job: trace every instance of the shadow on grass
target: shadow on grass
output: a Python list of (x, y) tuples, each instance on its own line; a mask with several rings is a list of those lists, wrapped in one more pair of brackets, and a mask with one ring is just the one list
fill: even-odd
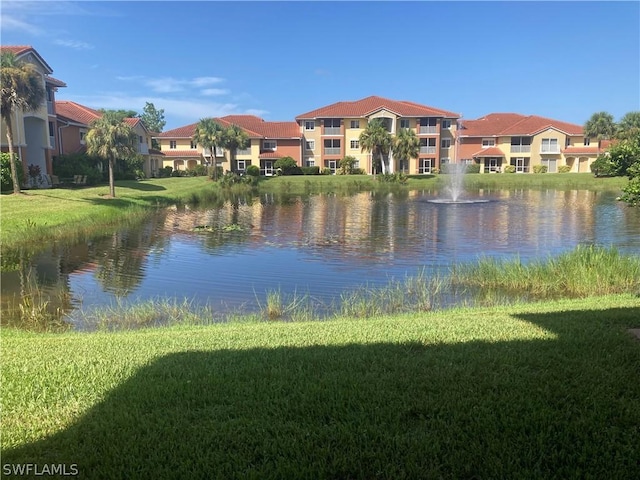
[(640, 347), (625, 331), (640, 318), (640, 308), (516, 315), (557, 335), (555, 339), (425, 345), (417, 342), (241, 350), (197, 351), (169, 354), (143, 368), (108, 395), (68, 429), (41, 441), (3, 452), (2, 463), (76, 463), (83, 478), (573, 478), (633, 478), (640, 466)]
[(117, 188), (125, 188), (134, 190), (145, 191), (163, 191), (167, 189), (162, 186), (144, 182), (145, 181), (123, 180), (115, 182), (116, 192), (117, 197)]

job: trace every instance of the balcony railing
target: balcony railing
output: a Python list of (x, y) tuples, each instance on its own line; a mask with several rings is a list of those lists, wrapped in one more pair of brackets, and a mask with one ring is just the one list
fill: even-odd
[(49, 136), (49, 144), (51, 149), (55, 149), (55, 136)]
[(326, 147), (324, 150), (324, 154), (327, 155), (340, 155), (341, 151), (340, 153), (341, 148), (339, 147)]
[(246, 148), (248, 149), (241, 149), (237, 150), (236, 154), (239, 155), (251, 155), (251, 148)]
[(436, 148), (438, 147), (432, 146), (421, 146), (419, 152), (419, 153), (424, 154), (435, 154), (436, 152)]
[(529, 145), (511, 145), (510, 153), (527, 153), (531, 151), (531, 146)]
[(339, 125), (338, 127), (324, 127), (324, 134), (327, 135), (339, 135), (341, 134)]
[(138, 153), (147, 155), (149, 152), (148, 144), (144, 143), (140, 143), (138, 147)]
[(419, 131), (420, 134), (426, 134), (433, 133), (437, 133), (437, 126), (420, 126)]
[(54, 110), (54, 106), (52, 101), (47, 101), (47, 112), (49, 115), (53, 115), (55, 114)]
[(540, 153), (544, 153), (559, 154), (560, 152), (560, 148), (556, 145), (546, 145), (542, 144), (541, 147)]

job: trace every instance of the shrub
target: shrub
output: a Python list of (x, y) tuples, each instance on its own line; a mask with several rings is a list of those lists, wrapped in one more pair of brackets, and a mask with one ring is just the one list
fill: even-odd
[(206, 176), (207, 174), (207, 168), (205, 165), (199, 164), (195, 166), (194, 171), (196, 176)]
[[(8, 153), (0, 153), (0, 167), (1, 191), (11, 191), (13, 188), (13, 182), (11, 177), (10, 154)], [(24, 170), (18, 158), (14, 156), (14, 161), (17, 168), (17, 173), (20, 184), (24, 184), (25, 177)]]
[(344, 175), (349, 175), (353, 174), (353, 171), (355, 167), (355, 163), (357, 162), (356, 158), (352, 156), (346, 156), (340, 160), (339, 165), (339, 172), (335, 172)]
[(163, 178), (172, 176), (173, 167), (169, 166), (165, 166), (165, 167), (159, 169), (158, 173), (159, 177)]
[(558, 167), (558, 173), (566, 173), (570, 172), (571, 168), (570, 166), (566, 165), (562, 165)]
[(260, 170), (258, 166), (256, 165), (249, 165), (246, 169), (246, 174), (253, 177), (259, 177), (260, 173)]
[(591, 164), (590, 168), (592, 172), (596, 177), (607, 176), (614, 176), (618, 174), (618, 166), (611, 161), (607, 155), (599, 155), (597, 159)]
[(506, 165), (503, 170), (504, 173), (515, 173), (516, 171), (516, 167), (513, 165)]
[(178, 170), (173, 170), (171, 173), (171, 177), (180, 177), (184, 176), (184, 171)]
[(377, 180), (382, 183), (397, 183), (404, 184), (407, 182), (408, 178), (406, 174), (399, 172), (394, 173), (390, 174), (384, 173), (386, 174), (380, 174), (377, 176)]
[(295, 160), (291, 157), (284, 157), (279, 159), (275, 162), (274, 167), (282, 172), (282, 175), (298, 175), (302, 174), (302, 170), (297, 164)]
[(365, 174), (365, 170), (361, 168), (354, 168), (352, 172), (352, 175), (363, 175)]
[(326, 167), (322, 170), (322, 174), (325, 175), (333, 175), (333, 170), (327, 167)]
[(310, 166), (306, 167), (301, 167), (302, 173), (305, 175), (319, 175), (320, 173), (320, 167), (318, 166)]
[(533, 168), (533, 172), (536, 173), (547, 173), (548, 167), (545, 165), (534, 165)]
[(220, 166), (210, 166), (207, 168), (207, 172), (208, 176), (212, 179), (216, 179), (215, 178), (219, 179), (223, 176), (224, 172), (223, 168)]
[(54, 174), (61, 178), (72, 178), (76, 175), (87, 175), (87, 185), (94, 185), (107, 180), (108, 171), (106, 163), (104, 173), (100, 168), (102, 165), (102, 160), (96, 157), (77, 153), (58, 156), (53, 157), (53, 170)]
[(434, 175), (439, 175), (437, 174), (443, 173), (440, 168), (434, 167), (436, 168), (432, 168), (430, 173)]
[(480, 173), (480, 164), (478, 163), (474, 163), (472, 164), (468, 164), (467, 166), (466, 173)]

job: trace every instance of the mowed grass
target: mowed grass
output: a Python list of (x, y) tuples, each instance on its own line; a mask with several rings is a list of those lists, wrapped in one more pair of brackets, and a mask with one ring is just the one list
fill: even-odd
[(196, 192), (214, 188), (212, 182), (206, 177), (185, 177), (147, 180), (139, 182), (135, 181), (116, 181), (116, 198), (108, 198), (109, 189), (107, 185), (82, 188), (66, 188), (31, 190), (25, 191), (23, 195), (2, 195), (0, 216), (1, 224), (0, 238), (4, 248), (13, 247), (28, 240), (35, 241), (87, 234), (111, 225), (119, 224), (128, 219), (142, 218), (150, 208), (170, 205), (187, 199)]
[(272, 322), (93, 333), (36, 334), (4, 329), (2, 333), (2, 464), (77, 464), (80, 478), (453, 478), (635, 478), (640, 462), (640, 343), (626, 329), (640, 326), (640, 300), (632, 294), (491, 308), (462, 309), (359, 320), (345, 318), (324, 322)]

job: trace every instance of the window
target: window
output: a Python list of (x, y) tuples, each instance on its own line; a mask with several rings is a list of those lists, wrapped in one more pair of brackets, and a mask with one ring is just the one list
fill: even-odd
[(79, 129), (80, 144), (84, 145), (85, 143), (85, 139), (87, 132), (86, 130), (82, 129), (80, 131)]
[(337, 169), (339, 165), (339, 161), (337, 160), (325, 160), (325, 167), (331, 169), (332, 173), (335, 174)]
[(306, 150), (315, 150), (315, 140), (306, 140), (305, 145)]
[(340, 139), (324, 139), (324, 155), (340, 155), (341, 143)]
[(49, 134), (49, 136), (54, 136), (55, 134), (54, 126), (53, 122), (48, 122)]
[(590, 144), (590, 139), (589, 137), (585, 137), (584, 140), (584, 144), (585, 146), (589, 146)]
[(482, 141), (482, 146), (483, 148), (496, 146), (495, 145), (495, 139), (493, 138), (483, 138)]
[(511, 137), (511, 153), (530, 152), (531, 150), (531, 137)]
[(442, 157), (440, 161), (441, 165), (444, 165), (450, 163), (450, 158), (448, 157)]
[(312, 157), (310, 157), (306, 159), (306, 165), (307, 167), (311, 167), (315, 166), (315, 159)]
[(557, 173), (557, 160), (553, 158), (543, 158), (542, 157), (541, 162), (542, 165), (547, 167), (547, 172), (550, 173)]
[(510, 164), (516, 167), (516, 173), (527, 173), (529, 170), (529, 158), (519, 157), (512, 157), (510, 160)]
[(422, 158), (420, 159), (419, 160), (419, 164), (418, 173), (421, 174), (431, 173), (432, 163), (435, 159), (427, 158)]
[(359, 140), (355, 139), (351, 139), (353, 140), (350, 140), (350, 148), (353, 149), (359, 149)]
[(571, 140), (569, 136), (567, 136), (565, 140), (565, 147), (569, 147), (571, 144)]
[(244, 172), (246, 169), (247, 164), (247, 160), (237, 160), (237, 171), (242, 172)]
[(400, 119), (400, 128), (403, 129), (409, 129), (410, 127), (410, 120), (408, 119)]
[(172, 149), (176, 149), (177, 147), (177, 142), (174, 140), (170, 140), (169, 144), (169, 148)]
[(315, 121), (305, 121), (304, 124), (304, 130), (307, 131), (311, 131), (315, 130)]
[(451, 120), (447, 119), (443, 119), (442, 122), (442, 128), (445, 129), (450, 129), (451, 127)]
[(139, 136), (139, 143), (142, 144), (144, 143), (144, 140), (142, 136)]
[(196, 142), (192, 140), (190, 143), (190, 148), (193, 149), (197, 149), (197, 142)]
[(350, 128), (353, 129), (358, 129), (360, 128), (360, 124), (359, 120), (351, 120), (350, 124)]
[(420, 118), (420, 126), (419, 133), (437, 133), (437, 118)]
[(325, 119), (324, 122), (324, 133), (328, 135), (339, 135), (340, 133), (340, 119), (336, 118), (332, 119)]
[(419, 152), (425, 154), (423, 153), (431, 154), (436, 153), (436, 138), (421, 138), (420, 141), (420, 147)]
[(277, 148), (277, 144), (276, 140), (263, 140), (263, 150), (276, 150)]
[(541, 145), (541, 153), (560, 153), (558, 142), (558, 139), (554, 138), (543, 138)]
[(442, 139), (441, 142), (441, 148), (445, 149), (449, 149), (451, 146), (451, 139)]

